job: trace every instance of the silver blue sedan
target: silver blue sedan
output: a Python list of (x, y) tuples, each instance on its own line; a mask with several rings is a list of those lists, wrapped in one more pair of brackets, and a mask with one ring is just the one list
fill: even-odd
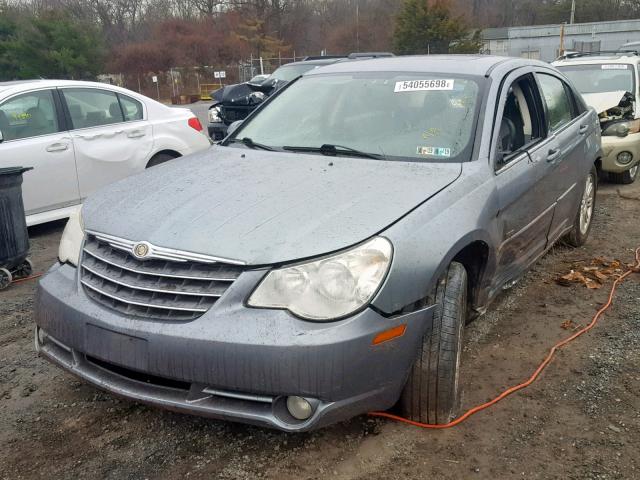
[(79, 215), (73, 215), (63, 235), (57, 264), (41, 280), (37, 294), (36, 347), (43, 356), (90, 383), (126, 398), (189, 413), (295, 431), (309, 430), (372, 410), (395, 409), (407, 418), (428, 423), (446, 423), (457, 415), (461, 348), (465, 323), (482, 314), (497, 293), (515, 281), (559, 239), (579, 247), (586, 241), (592, 222), (601, 145), (598, 119), (564, 76), (551, 66), (536, 61), (483, 56), (428, 56), (346, 61), (312, 71), (289, 83), (211, 150), (173, 161), (105, 188), (88, 199)]

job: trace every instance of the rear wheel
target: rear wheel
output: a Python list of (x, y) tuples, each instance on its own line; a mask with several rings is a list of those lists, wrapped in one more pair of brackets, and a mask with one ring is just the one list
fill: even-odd
[(629, 184), (633, 183), (636, 179), (638, 175), (638, 171), (640, 170), (640, 165), (636, 164), (635, 166), (628, 170), (623, 172), (618, 173), (614, 173), (610, 172), (609, 174), (609, 178), (612, 182), (620, 184)]
[(586, 177), (583, 188), (580, 204), (574, 223), (572, 231), (567, 236), (567, 242), (574, 247), (579, 247), (585, 244), (589, 234), (592, 224), (593, 215), (595, 207), (597, 186), (597, 173), (595, 165)]
[(446, 273), (439, 281), (435, 290), (435, 298), (436, 304), (431, 331), (426, 334), (401, 396), (399, 404), (402, 415), (411, 420), (429, 424), (442, 424), (450, 422), (457, 414), (458, 404), (458, 380), (462, 349), (463, 330), (467, 317), (467, 273), (463, 265), (453, 261)]

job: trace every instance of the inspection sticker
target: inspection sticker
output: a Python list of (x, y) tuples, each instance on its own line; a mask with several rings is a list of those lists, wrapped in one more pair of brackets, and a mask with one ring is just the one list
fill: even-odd
[(419, 91), (446, 90), (453, 90), (454, 86), (454, 79), (431, 79), (429, 80), (412, 80), (396, 82), (394, 92)]
[(600, 69), (607, 70), (626, 70), (628, 69), (628, 65), (626, 64), (602, 64)]
[(451, 149), (442, 147), (435, 147), (417, 146), (417, 155), (428, 155), (446, 157), (451, 157)]

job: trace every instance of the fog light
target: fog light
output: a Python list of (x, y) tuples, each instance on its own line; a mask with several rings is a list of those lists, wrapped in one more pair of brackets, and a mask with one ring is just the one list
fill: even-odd
[(622, 151), (624, 152), (620, 152), (617, 156), (617, 161), (622, 165), (626, 165), (630, 163), (633, 159), (633, 157), (632, 153), (627, 151)]
[(309, 418), (313, 413), (313, 408), (311, 404), (305, 399), (301, 397), (297, 396), (289, 396), (286, 402), (287, 408), (290, 414), (295, 418), (299, 420), (305, 420)]

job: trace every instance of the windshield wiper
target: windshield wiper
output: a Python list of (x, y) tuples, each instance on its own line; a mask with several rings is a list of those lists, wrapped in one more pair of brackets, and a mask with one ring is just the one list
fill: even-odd
[(373, 153), (365, 152), (350, 147), (330, 144), (324, 144), (320, 147), (290, 146), (284, 146), (282, 150), (301, 152), (307, 152), (320, 153), (329, 156), (343, 155), (345, 154), (353, 156), (376, 159), (385, 159), (386, 157), (382, 155)]
[(275, 151), (276, 149), (270, 146), (259, 143), (254, 142), (251, 138), (247, 137), (242, 138), (232, 138), (228, 140), (228, 143), (241, 143), (249, 148), (254, 149), (260, 149), (270, 151)]

